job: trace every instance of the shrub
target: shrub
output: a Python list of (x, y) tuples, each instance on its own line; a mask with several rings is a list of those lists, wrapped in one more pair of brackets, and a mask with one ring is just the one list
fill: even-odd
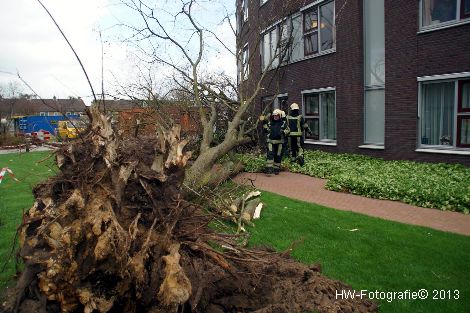
[(0, 146), (14, 146), (22, 144), (25, 142), (24, 137), (20, 137), (9, 134), (3, 134), (1, 135), (0, 136)]
[[(443, 164), (421, 163), (409, 161), (387, 161), (362, 155), (346, 154), (336, 154), (319, 151), (305, 151), (305, 164), (302, 168), (297, 164), (289, 163), (285, 165), (290, 171), (305, 174), (310, 176), (328, 179), (326, 188), (334, 191), (347, 192), (372, 198), (395, 200), (427, 208), (434, 208), (469, 213), (470, 207), (470, 168), (457, 164)], [(265, 158), (261, 156), (237, 154), (233, 156), (244, 163), (246, 172), (257, 172), (263, 170), (265, 163)]]

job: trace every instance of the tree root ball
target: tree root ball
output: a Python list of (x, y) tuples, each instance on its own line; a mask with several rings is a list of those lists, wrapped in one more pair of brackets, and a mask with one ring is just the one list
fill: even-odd
[(108, 119), (93, 107), (91, 128), (81, 138), (58, 151), (56, 155), (60, 173), (34, 189), (35, 203), (24, 216), (20, 230), (20, 249), (18, 253), (24, 264), (24, 268), (11, 295), (0, 311), (5, 312), (124, 312), (128, 313), (147, 312), (202, 312), (214, 313), (235, 312), (377, 312), (377, 304), (365, 299), (337, 299), (335, 294), (351, 288), (340, 282), (321, 276), (318, 266), (309, 266), (296, 262), (286, 255), (264, 250), (251, 250), (238, 246), (232, 235), (215, 233), (208, 225), (213, 217), (199, 207), (183, 199), (181, 189), (184, 177), (184, 168), (190, 156), (184, 149), (185, 141), (180, 139), (178, 127), (170, 131), (160, 130), (154, 137), (122, 139), (114, 129)]

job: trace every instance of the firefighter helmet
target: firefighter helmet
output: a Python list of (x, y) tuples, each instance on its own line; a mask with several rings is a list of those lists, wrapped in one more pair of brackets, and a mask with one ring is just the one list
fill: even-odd
[(279, 109), (275, 109), (272, 114), (274, 117), (274, 115), (278, 115), (282, 117), (282, 111)]

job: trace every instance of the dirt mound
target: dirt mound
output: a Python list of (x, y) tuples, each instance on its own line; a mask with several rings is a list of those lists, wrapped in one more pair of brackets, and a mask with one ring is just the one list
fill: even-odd
[(153, 312), (206, 312), (210, 313), (237, 312), (376, 312), (376, 304), (364, 299), (342, 300), (336, 298), (336, 293), (350, 288), (342, 283), (321, 276), (318, 266), (311, 267), (295, 262), (287, 256), (266, 250), (249, 250), (237, 245), (232, 235), (218, 234), (208, 227), (212, 215), (182, 198), (181, 187), (184, 176), (184, 167), (190, 155), (182, 151), (186, 142), (180, 140), (177, 127), (170, 132), (161, 131), (153, 138), (123, 139), (118, 136), (107, 119), (94, 109), (91, 130), (79, 140), (57, 152), (57, 163), (62, 173), (35, 188), (34, 193), (36, 202), (24, 217), (21, 229), (19, 254), (25, 265), (10, 301), (0, 311), (9, 312)]

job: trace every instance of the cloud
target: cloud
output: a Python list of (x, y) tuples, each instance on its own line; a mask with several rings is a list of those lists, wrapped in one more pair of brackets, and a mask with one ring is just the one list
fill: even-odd
[[(91, 93), (77, 60), (48, 15), (36, 1), (17, 0), (4, 3), (0, 12), (0, 36), (3, 42), (0, 52), (0, 71), (17, 72), (43, 97), (48, 98), (54, 96), (60, 97), (77, 96), (87, 97)], [(80, 1), (44, 0), (44, 4), (50, 11), (76, 50), (96, 86), (100, 79), (101, 65), (101, 45), (98, 32), (100, 20), (109, 13), (106, 7), (108, 0), (84, 0)], [(11, 75), (1, 74), (0, 79), (1, 83), (14, 79)]]
[[(0, 52), (0, 85), (15, 79), (14, 75), (8, 75), (3, 72), (19, 73), (43, 98), (80, 96), (91, 102), (91, 93), (82, 71), (71, 50), (47, 14), (37, 1), (23, 0), (15, 1), (4, 1), (0, 15), (0, 37), (2, 41)], [(115, 84), (114, 77), (120, 79), (122, 85), (126, 85), (126, 81), (135, 81), (136, 69), (131, 49), (118, 40), (122, 30), (117, 27), (108, 28), (120, 22), (120, 18), (126, 19), (129, 15), (109, 0), (42, 0), (67, 36), (80, 57), (92, 81), (96, 93), (101, 92), (101, 44), (98, 30), (103, 29), (104, 55), (104, 80), (107, 90), (113, 91)], [(215, 43), (211, 42), (208, 55), (206, 59), (208, 69), (212, 71), (223, 69), (227, 73), (235, 76), (236, 66), (232, 56), (224, 51), (215, 49)], [(218, 34), (233, 46), (235, 42), (230, 36), (231, 31), (227, 22), (217, 25), (225, 13), (218, 9), (210, 21)], [(133, 23), (137, 21), (128, 19), (123, 22)], [(27, 93), (31, 92), (24, 88)]]

